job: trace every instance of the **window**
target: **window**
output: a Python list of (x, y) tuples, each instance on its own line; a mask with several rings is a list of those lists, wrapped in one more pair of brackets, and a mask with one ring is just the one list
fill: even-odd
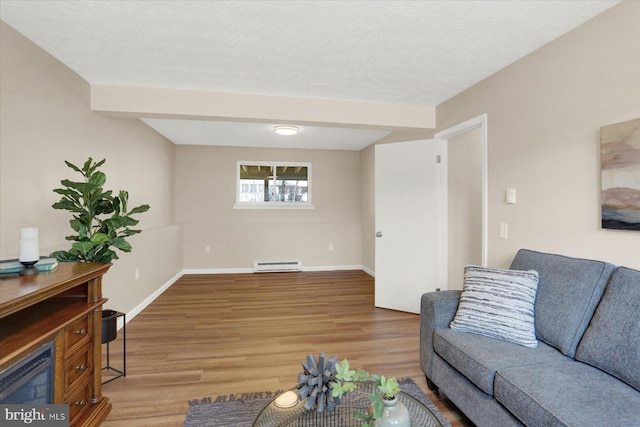
[(311, 163), (238, 161), (237, 166), (237, 187), (235, 208), (313, 208), (311, 201)]

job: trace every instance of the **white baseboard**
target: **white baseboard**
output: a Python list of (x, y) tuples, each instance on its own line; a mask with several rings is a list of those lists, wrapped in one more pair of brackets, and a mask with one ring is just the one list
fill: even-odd
[(253, 268), (221, 268), (217, 269), (184, 269), (181, 274), (236, 274), (253, 273)]
[[(253, 268), (221, 268), (219, 269), (186, 269), (181, 272), (184, 274), (235, 274), (254, 273)], [(302, 272), (347, 270), (362, 270), (371, 275), (370, 271), (361, 265), (339, 265), (337, 266), (320, 266), (302, 267)]]
[(302, 271), (307, 271), (311, 272), (316, 271), (327, 271), (350, 270), (363, 270), (363, 265), (340, 265), (338, 266), (318, 266), (304, 267), (303, 265)]
[(361, 266), (361, 269), (365, 272), (371, 276), (375, 278), (375, 271), (371, 270), (371, 269), (364, 266)]
[[(126, 322), (129, 323), (135, 316), (141, 312), (166, 290), (174, 284), (184, 273), (184, 271), (180, 271), (168, 281), (149, 296), (143, 301), (126, 314)], [(120, 319), (118, 321), (117, 329), (120, 330), (123, 326), (123, 320)]]

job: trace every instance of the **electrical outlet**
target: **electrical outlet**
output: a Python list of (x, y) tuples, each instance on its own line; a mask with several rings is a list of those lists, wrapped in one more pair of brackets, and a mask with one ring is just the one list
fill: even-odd
[(207, 254), (210, 254), (211, 252), (211, 247), (208, 245), (207, 244), (204, 248), (204, 252)]
[(329, 244), (329, 252), (333, 252), (334, 250), (334, 246), (333, 244)]
[(508, 224), (506, 223), (500, 223), (500, 227), (499, 232), (500, 238), (505, 239), (509, 238), (508, 237)]
[(135, 278), (135, 280), (139, 280), (140, 276), (140, 270), (139, 268), (135, 268), (135, 274), (134, 272)]

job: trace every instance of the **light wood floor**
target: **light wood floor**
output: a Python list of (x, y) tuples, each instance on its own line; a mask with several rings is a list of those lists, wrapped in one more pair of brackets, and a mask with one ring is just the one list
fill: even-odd
[[(109, 397), (114, 406), (103, 427), (182, 426), (190, 400), (235, 393), (279, 390), (294, 387), (306, 354), (324, 352), (329, 356), (336, 354), (339, 359), (348, 358), (352, 366), (388, 376), (412, 377), (455, 426), (473, 426), (452, 405), (427, 389), (425, 380), (419, 366), (419, 315), (374, 308), (374, 280), (362, 271), (324, 272), (217, 275), (185, 275), (127, 325), (127, 375), (103, 386), (103, 394)], [(121, 367), (122, 330), (111, 344), (111, 366)]]

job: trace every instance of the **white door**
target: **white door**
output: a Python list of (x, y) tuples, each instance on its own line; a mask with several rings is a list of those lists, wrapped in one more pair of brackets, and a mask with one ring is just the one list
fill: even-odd
[(397, 143), (383, 144), (375, 146), (375, 221), (376, 225), (375, 254), (375, 306), (419, 314), (421, 294), (437, 289), (443, 272), (438, 273), (442, 260), (442, 238), (446, 239), (446, 232), (439, 231), (438, 219), (442, 214), (437, 200), (443, 193), (442, 186), (447, 184), (438, 174), (442, 170), (437, 162), (439, 145), (437, 140), (421, 140)]

